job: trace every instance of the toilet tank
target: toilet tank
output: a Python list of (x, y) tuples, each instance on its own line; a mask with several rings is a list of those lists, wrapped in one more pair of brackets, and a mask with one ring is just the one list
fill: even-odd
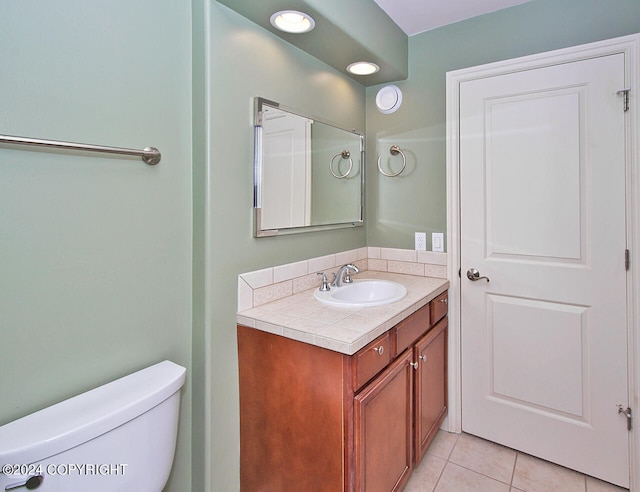
[(180, 402), (180, 390), (185, 380), (186, 369), (170, 361), (164, 361), (79, 395), (0, 427), (0, 492), (35, 490), (46, 492), (119, 492), (160, 492), (166, 485), (174, 458)]

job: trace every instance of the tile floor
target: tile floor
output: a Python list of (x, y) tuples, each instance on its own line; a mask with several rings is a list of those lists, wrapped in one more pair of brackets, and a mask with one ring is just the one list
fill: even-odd
[(419, 466), (414, 471), (403, 492), (623, 492), (627, 490), (525, 454), (467, 434), (453, 434), (440, 430)]

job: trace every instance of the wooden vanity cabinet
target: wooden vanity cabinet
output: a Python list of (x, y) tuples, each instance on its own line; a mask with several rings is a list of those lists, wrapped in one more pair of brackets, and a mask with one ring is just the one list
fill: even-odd
[[(238, 325), (240, 404), (240, 471), (242, 492), (303, 490), (307, 492), (365, 491), (370, 492), (401, 491), (408, 480), (413, 468), (421, 459), (446, 413), (446, 338), (447, 328), (446, 307), (433, 306), (434, 300), (351, 356), (262, 331)], [(441, 319), (434, 327), (433, 320)]]

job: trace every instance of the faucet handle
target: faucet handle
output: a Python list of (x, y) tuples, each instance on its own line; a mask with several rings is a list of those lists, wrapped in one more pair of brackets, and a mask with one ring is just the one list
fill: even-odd
[(326, 275), (325, 272), (318, 272), (317, 275), (319, 276), (323, 276), (321, 280), (322, 284), (319, 288), (320, 291), (328, 291), (330, 290), (330, 286)]
[(344, 283), (353, 283), (353, 278), (352, 280), (351, 275), (352, 271), (355, 275), (361, 271), (356, 266), (352, 264), (347, 264), (349, 265), (345, 265), (345, 276), (343, 280)]

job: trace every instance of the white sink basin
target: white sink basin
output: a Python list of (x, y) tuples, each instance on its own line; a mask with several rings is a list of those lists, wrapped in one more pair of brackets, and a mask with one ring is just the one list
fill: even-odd
[(350, 284), (345, 284), (341, 287), (332, 287), (330, 291), (321, 292), (317, 288), (314, 292), (315, 298), (321, 302), (332, 306), (353, 307), (367, 307), (378, 306), (392, 303), (400, 300), (406, 296), (407, 290), (403, 285), (395, 282), (383, 280), (355, 280)]

